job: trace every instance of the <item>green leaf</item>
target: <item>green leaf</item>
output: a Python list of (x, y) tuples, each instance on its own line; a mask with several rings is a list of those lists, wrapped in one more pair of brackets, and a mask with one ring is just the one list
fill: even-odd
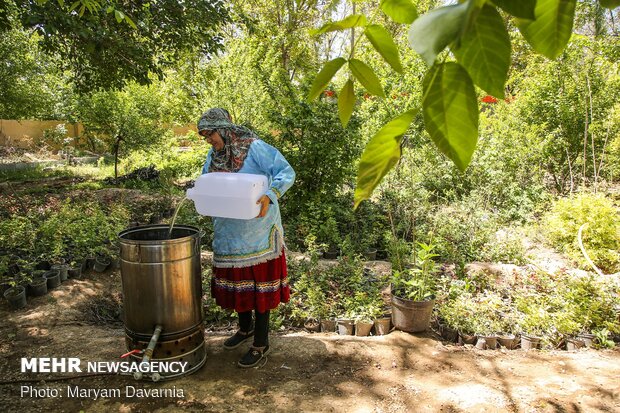
[(313, 83), (310, 91), (307, 98), (308, 101), (311, 101), (318, 97), (328, 84), (336, 73), (346, 62), (345, 58), (340, 57), (327, 62), (321, 70), (317, 75)]
[(128, 23), (133, 29), (137, 29), (137, 27), (135, 23), (133, 21), (129, 16), (125, 15), (125, 19), (126, 23)]
[(429, 66), (432, 66), (437, 55), (449, 44), (456, 40), (466, 20), (468, 9), (468, 2), (459, 4), (442, 7), (435, 9), (430, 12), (425, 14), (414, 21), (409, 30), (409, 42), (411, 46), (416, 52), (422, 56)]
[(575, 13), (576, 0), (538, 0), (535, 11), (536, 20), (517, 20), (517, 26), (525, 38), (532, 47), (536, 51), (553, 60), (560, 55), (566, 46), (572, 33), (573, 22)]
[(382, 11), (394, 21), (398, 23), (407, 24), (411, 24), (414, 20), (418, 18), (418, 12), (411, 0), (382, 0), (380, 6)]
[(453, 52), (459, 62), (468, 72), (475, 84), (490, 94), (500, 98), (504, 98), (504, 88), (507, 78), (511, 60), (511, 45), (509, 36), (504, 24), (503, 19), (494, 6), (484, 5), (471, 29), (461, 38), (460, 47), (454, 48)]
[(336, 31), (342, 30), (354, 27), (366, 26), (367, 20), (365, 16), (356, 14), (355, 15), (351, 15), (340, 21), (332, 22), (327, 23), (318, 29), (312, 30), (310, 32), (311, 35), (315, 35), (322, 34), (327, 32)]
[(495, 5), (496, 5), (509, 14), (515, 17), (520, 18), (532, 20), (536, 19), (535, 18), (535, 14), (536, 0), (492, 0)]
[(398, 49), (390, 33), (381, 25), (368, 25), (366, 28), (364, 33), (374, 47), (384, 59), (396, 72), (401, 73), (403, 71), (399, 56)]
[(116, 20), (119, 23), (124, 20), (125, 15), (124, 14), (124, 13), (118, 10), (115, 10), (114, 12)]
[(113, 6), (112, 7), (111, 5), (107, 7), (106, 12), (107, 14), (108, 12), (108, 14), (113, 12), (115, 10)]
[(338, 108), (340, 120), (343, 127), (346, 127), (349, 121), (353, 111), (355, 103), (355, 97), (353, 81), (350, 78), (345, 84), (340, 92), (338, 99)]
[(81, 1), (79, 0), (77, 1), (76, 1), (70, 6), (69, 11), (69, 12), (75, 10), (81, 3)]
[(612, 9), (620, 6), (620, 0), (599, 0), (599, 1), (601, 5), (602, 6), (609, 9)]
[[(58, 2), (61, 8), (64, 8), (65, 6), (64, 0), (58, 0)], [(37, 3), (42, 4), (43, 4), (47, 1), (42, 2), (44, 3), (39, 3), (37, 0)]]
[(460, 170), (464, 171), (469, 164), (477, 143), (478, 133), (478, 109), (476, 95), (473, 83), (466, 71), (459, 64), (452, 62), (435, 65), (427, 72), (424, 81), (423, 113), (425, 122), (425, 128), (436, 146), (453, 161)]
[(370, 140), (366, 146), (360, 160), (354, 199), (354, 208), (357, 208), (360, 202), (369, 198), (376, 187), (384, 177), (398, 161), (401, 155), (401, 151), (400, 146), (402, 137), (407, 131), (419, 109), (415, 108), (408, 111), (395, 118), (382, 127)]
[(369, 93), (382, 97), (386, 97), (385, 96), (383, 89), (378, 78), (372, 69), (367, 65), (361, 61), (357, 59), (349, 59), (349, 67), (352, 73), (355, 77)]

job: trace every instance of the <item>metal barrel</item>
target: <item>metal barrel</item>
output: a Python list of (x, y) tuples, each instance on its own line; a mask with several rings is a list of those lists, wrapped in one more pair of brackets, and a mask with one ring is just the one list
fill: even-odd
[[(131, 351), (137, 349), (142, 350), (146, 349), (157, 325), (161, 326), (162, 330), (153, 354), (152, 361), (173, 361), (188, 362), (187, 367), (183, 373), (166, 376), (162, 375), (162, 380), (189, 374), (200, 368), (206, 362), (206, 353), (204, 340), (204, 314), (202, 304), (202, 289), (200, 251), (200, 232), (196, 227), (175, 225), (168, 240), (168, 225), (149, 225), (126, 229), (119, 234), (124, 317), (127, 349)], [(142, 358), (138, 355), (133, 354), (132, 358), (137, 361)]]

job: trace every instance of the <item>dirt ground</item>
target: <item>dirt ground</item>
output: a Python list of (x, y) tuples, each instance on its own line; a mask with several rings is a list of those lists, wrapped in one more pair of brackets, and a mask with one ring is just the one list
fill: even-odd
[[(282, 331), (271, 336), (273, 351), (265, 363), (250, 369), (241, 369), (235, 366), (247, 347), (225, 352), (221, 345), (229, 332), (220, 330), (207, 332), (208, 359), (204, 367), (193, 375), (166, 382), (137, 382), (127, 376), (103, 376), (58, 380), (69, 374), (20, 374), (20, 357), (78, 357), (83, 361), (115, 361), (125, 350), (123, 325), (106, 323), (92, 324), (93, 315), (84, 309), (95, 300), (121, 294), (119, 271), (105, 274), (89, 274), (82, 280), (70, 280), (44, 297), (31, 298), (26, 309), (11, 313), (4, 302), (0, 308), (0, 403), (7, 412), (139, 412), (162, 411), (267, 412), (620, 412), (620, 350), (539, 351), (503, 350), (485, 351), (466, 346), (445, 345), (435, 334), (413, 335), (395, 331), (386, 336), (361, 338), (334, 334)], [(121, 389), (121, 397), (68, 397), (67, 386), (89, 389)], [(126, 386), (141, 389), (169, 389), (173, 397), (127, 397)], [(51, 390), (58, 389), (58, 397), (34, 397)]]

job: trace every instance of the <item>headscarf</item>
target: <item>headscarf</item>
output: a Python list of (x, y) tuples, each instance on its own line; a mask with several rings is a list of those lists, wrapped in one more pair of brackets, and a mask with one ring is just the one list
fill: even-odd
[(218, 151), (214, 149), (211, 162), (209, 168), (209, 172), (238, 172), (242, 167), (249, 150), (251, 144), (254, 140), (259, 139), (255, 133), (243, 126), (233, 124), (229, 113), (225, 109), (219, 108), (213, 108), (205, 112), (198, 121), (197, 126), (199, 133), (204, 130), (216, 130), (222, 138), (224, 143), (224, 147)]

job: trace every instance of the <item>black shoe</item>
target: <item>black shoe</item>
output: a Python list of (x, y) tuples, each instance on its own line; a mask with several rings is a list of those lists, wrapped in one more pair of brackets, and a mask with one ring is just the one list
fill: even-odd
[(249, 339), (253, 338), (254, 334), (254, 330), (246, 333), (238, 331), (232, 336), (227, 339), (223, 344), (224, 348), (229, 350), (234, 349), (238, 347)]
[(250, 348), (250, 349), (246, 355), (242, 357), (240, 361), (238, 362), (238, 366), (244, 368), (254, 367), (255, 366), (268, 355), (270, 351), (270, 347), (266, 345), (262, 350), (254, 347)]

